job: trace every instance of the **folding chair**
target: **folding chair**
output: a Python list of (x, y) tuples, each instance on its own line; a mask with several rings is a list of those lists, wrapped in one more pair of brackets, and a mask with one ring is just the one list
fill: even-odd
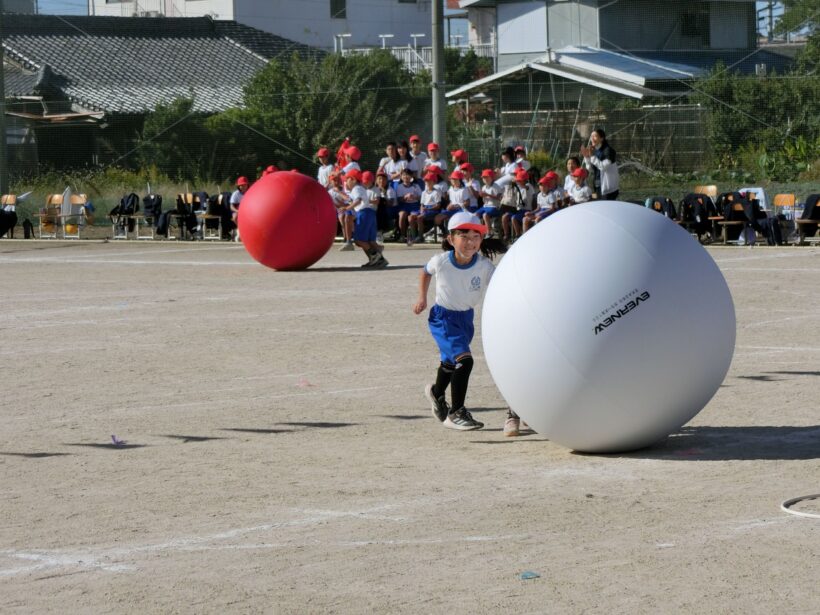
[(0, 237), (7, 235), (9, 239), (14, 239), (14, 228), (17, 222), (16, 206), (17, 196), (13, 194), (2, 195), (2, 200), (0, 203)]
[(37, 215), (38, 219), (38, 230), (40, 239), (57, 239), (63, 198), (62, 194), (53, 194), (47, 196), (45, 205)]
[[(167, 239), (176, 239), (183, 240), (188, 230), (187, 220), (193, 215), (194, 195), (191, 193), (180, 193), (177, 195), (176, 208), (174, 211), (170, 212), (168, 217), (169, 221), (166, 236)], [(172, 227), (176, 224), (178, 231), (178, 237), (172, 237)]]
[(740, 227), (740, 233), (737, 239), (731, 241), (738, 241), (740, 237), (749, 223), (744, 210), (742, 202), (734, 202), (731, 204), (730, 215), (727, 219), (717, 221), (717, 223), (722, 229), (722, 236), (723, 244), (726, 245), (730, 242), (728, 227)]
[(63, 239), (80, 239), (80, 232), (85, 223), (85, 207), (87, 204), (87, 198), (85, 194), (72, 194), (68, 203), (63, 202), (61, 205), (60, 221), (63, 231)]
[(215, 199), (207, 199), (205, 211), (196, 214), (197, 220), (201, 230), (201, 236), (203, 240), (222, 240), (222, 219), (221, 210), (222, 206), (220, 200), (221, 195)]
[(811, 194), (806, 200), (803, 213), (800, 219), (795, 221), (798, 232), (798, 241), (797, 245), (803, 245), (809, 242), (813, 242), (820, 241), (820, 236), (816, 237), (820, 223), (820, 194)]
[(717, 185), (699, 185), (694, 188), (693, 192), (700, 194), (705, 194), (712, 198), (713, 201), (716, 201), (718, 194)]

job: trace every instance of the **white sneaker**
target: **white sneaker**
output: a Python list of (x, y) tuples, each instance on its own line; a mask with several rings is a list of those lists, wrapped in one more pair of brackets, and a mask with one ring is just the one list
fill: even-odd
[(513, 437), (520, 435), (520, 419), (513, 417), (508, 417), (504, 424), (503, 432), (504, 436)]

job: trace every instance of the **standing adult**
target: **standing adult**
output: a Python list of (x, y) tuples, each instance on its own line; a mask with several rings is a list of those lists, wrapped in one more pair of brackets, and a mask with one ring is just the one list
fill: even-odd
[(591, 147), (582, 147), (580, 152), (583, 157), (585, 163), (594, 173), (593, 185), (597, 198), (604, 200), (616, 200), (619, 193), (619, 173), (616, 158), (616, 152), (608, 143), (604, 130), (597, 128), (590, 135)]

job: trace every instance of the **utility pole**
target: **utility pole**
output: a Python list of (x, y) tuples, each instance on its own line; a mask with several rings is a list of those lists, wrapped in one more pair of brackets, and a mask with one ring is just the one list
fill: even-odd
[(444, 67), (444, 41), (443, 6), (444, 0), (432, 0), (431, 4), (432, 20), (432, 106), (433, 140), (438, 143), (442, 152), (447, 152), (446, 135), (446, 109)]
[(3, 13), (4, 8), (3, 4), (3, 0), (0, 0), (0, 61), (0, 93), (0, 194), (7, 194), (9, 189), (8, 174), (7, 140), (6, 125), (6, 103), (4, 81), (4, 67), (5, 61), (2, 49), (4, 24)]

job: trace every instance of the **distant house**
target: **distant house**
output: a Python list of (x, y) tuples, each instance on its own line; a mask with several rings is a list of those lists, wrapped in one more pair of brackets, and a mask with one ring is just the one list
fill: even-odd
[(33, 171), (43, 164), (57, 168), (105, 163), (130, 148), (145, 115), (159, 105), (183, 97), (193, 97), (195, 110), (211, 113), (242, 105), (244, 85), (273, 57), (295, 53), (316, 54), (310, 47), (231, 21), (215, 21), (209, 18), (117, 18), (39, 15), (3, 15), (4, 68), (10, 162), (14, 171)]
[[(495, 46), (497, 73), (453, 90), (446, 95), (453, 101), (475, 98), (495, 103), (496, 120), (502, 140), (518, 140), (540, 145), (549, 151), (565, 153), (587, 136), (591, 124), (631, 128), (634, 144), (621, 150), (665, 149), (698, 157), (697, 142), (702, 141), (701, 110), (682, 108), (693, 81), (720, 62), (746, 75), (773, 69), (782, 70), (790, 65), (790, 58), (757, 48), (757, 18), (755, 1), (611, 0), (602, 3), (595, 0), (556, 1), (552, 0), (460, 0), (459, 6), (468, 12), (470, 44)], [(601, 100), (607, 100), (606, 108), (619, 98), (640, 101), (657, 109), (672, 101), (679, 104), (664, 114), (665, 133), (657, 131), (660, 123), (642, 118), (660, 118), (656, 109), (650, 114), (639, 112), (601, 115)], [(676, 140), (690, 140), (689, 144), (669, 149), (667, 142), (673, 133)], [(638, 135), (634, 127), (637, 121), (644, 127)]]
[[(426, 40), (430, 39), (431, 19), (431, 0), (315, 0), (308, 2), (292, 0), (88, 0), (89, 14), (101, 16), (156, 16), (177, 17), (210, 16), (220, 20), (231, 20), (317, 48), (334, 49), (339, 45), (346, 47), (378, 46), (381, 42), (379, 34), (391, 34), (390, 43), (394, 45), (407, 45), (413, 42), (410, 34), (426, 33)], [(426, 42), (423, 38), (419, 44)]]

